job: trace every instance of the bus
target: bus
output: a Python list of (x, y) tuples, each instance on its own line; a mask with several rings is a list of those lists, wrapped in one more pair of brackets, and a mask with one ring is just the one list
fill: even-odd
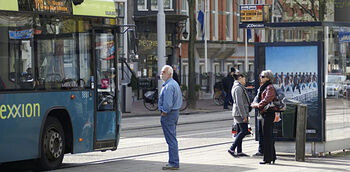
[(65, 153), (81, 153), (95, 151), (116, 150), (119, 142), (121, 115), (119, 108), (119, 92), (118, 59), (123, 53), (123, 37), (132, 31), (128, 25), (118, 25), (114, 0), (91, 0), (87, 1), (65, 0), (0, 0), (0, 139), (0, 164), (10, 162), (33, 159), (42, 170), (56, 169), (62, 162)]

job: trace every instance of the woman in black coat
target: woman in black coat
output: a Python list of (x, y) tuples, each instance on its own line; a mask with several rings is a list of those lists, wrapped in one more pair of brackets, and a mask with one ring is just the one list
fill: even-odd
[(273, 86), (273, 79), (274, 79), (272, 71), (268, 70), (261, 72), (260, 77), (261, 85), (258, 90), (258, 94), (255, 99), (253, 103), (251, 104), (252, 108), (257, 108), (262, 118), (263, 140), (264, 156), (263, 161), (259, 163), (262, 164), (270, 164), (275, 162), (276, 158), (275, 148), (273, 138), (272, 139), (273, 131), (273, 123), (275, 116), (275, 112), (273, 109), (269, 108), (269, 104), (273, 102), (276, 98), (276, 92)]

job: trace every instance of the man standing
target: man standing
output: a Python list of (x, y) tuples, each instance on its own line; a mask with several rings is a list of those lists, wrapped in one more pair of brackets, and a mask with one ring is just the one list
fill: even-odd
[(174, 64), (173, 69), (173, 79), (180, 85), (181, 85), (178, 74), (176, 72), (176, 67)]
[(234, 75), (236, 71), (232, 66), (231, 71), (227, 76), (227, 77), (224, 78), (223, 81), (224, 90), (226, 94), (224, 102), (224, 107), (222, 108), (226, 109), (229, 109), (228, 106), (231, 101), (232, 104), (232, 97), (231, 92), (234, 81), (233, 75)]
[(179, 114), (179, 110), (182, 104), (182, 96), (180, 88), (177, 82), (173, 78), (173, 70), (171, 66), (165, 65), (162, 69), (160, 77), (164, 82), (163, 86), (160, 92), (158, 103), (158, 108), (161, 113), (161, 124), (166, 141), (168, 145), (168, 149), (169, 159), (168, 164), (161, 169), (165, 170), (179, 170), (179, 166), (178, 143), (176, 137), (176, 128), (178, 120)]

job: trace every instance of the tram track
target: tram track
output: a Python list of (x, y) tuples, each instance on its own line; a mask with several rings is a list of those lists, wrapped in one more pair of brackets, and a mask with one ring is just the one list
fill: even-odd
[[(205, 120), (197, 121), (183, 122), (179, 122), (178, 125), (182, 125), (195, 124), (208, 123), (221, 121), (232, 120), (232, 117), (228, 117), (230, 118), (224, 118), (212, 120)], [(128, 127), (122, 128), (122, 131), (129, 131), (136, 130), (149, 129), (161, 127), (160, 123), (158, 124), (157, 124), (145, 126), (139, 127), (141, 126), (135, 127)]]

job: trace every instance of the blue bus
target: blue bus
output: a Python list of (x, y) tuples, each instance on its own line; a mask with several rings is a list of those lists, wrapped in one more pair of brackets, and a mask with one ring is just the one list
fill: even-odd
[(87, 1), (63, 0), (37, 0), (33, 1), (21, 0), (13, 0), (9, 1), (1, 0), (0, 5), (0, 140), (0, 163), (34, 159), (43, 170), (56, 169), (62, 162), (65, 153), (79, 153), (95, 151), (116, 150), (118, 145), (120, 128), (121, 116), (118, 99), (119, 86), (118, 79), (118, 57), (121, 53), (124, 31), (128, 29), (125, 25), (117, 25), (116, 12), (113, 0), (93, 0)]

